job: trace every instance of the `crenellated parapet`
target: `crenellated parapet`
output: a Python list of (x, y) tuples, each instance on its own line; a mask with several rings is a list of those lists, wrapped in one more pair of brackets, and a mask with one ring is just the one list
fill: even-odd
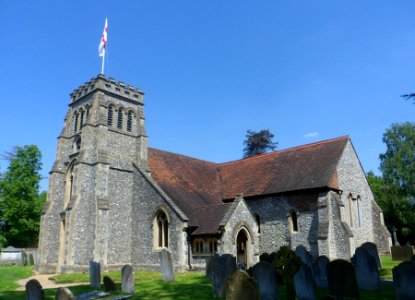
[(113, 77), (107, 78), (101, 74), (93, 78), (76, 89), (70, 94), (71, 99), (69, 104), (72, 104), (97, 91), (100, 90), (114, 97), (121, 97), (122, 99), (143, 104), (143, 98), (144, 94), (139, 88), (135, 88), (131, 85), (125, 85), (124, 82), (119, 81), (117, 82)]

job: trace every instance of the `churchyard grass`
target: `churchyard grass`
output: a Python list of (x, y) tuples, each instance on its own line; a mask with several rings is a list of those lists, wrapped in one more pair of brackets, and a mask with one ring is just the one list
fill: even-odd
[(24, 267), (20, 266), (10, 265), (5, 265), (0, 267), (0, 292), (14, 290), (20, 286), (16, 283), (18, 281), (17, 280), (26, 278), (32, 276), (33, 274), (32, 268), (29, 266)]
[(380, 271), (380, 276), (382, 280), (388, 279), (386, 280), (391, 280), (393, 279), (392, 270), (393, 268), (401, 263), (401, 261), (393, 261), (391, 256), (382, 256), (380, 257), (381, 259), (383, 268)]
[[(198, 299), (202, 300), (211, 299), (225, 299), (223, 298), (213, 298), (212, 293), (211, 283), (205, 278), (204, 273), (195, 272), (183, 273), (176, 273), (176, 281), (164, 283), (160, 272), (144, 271), (135, 271), (136, 291), (135, 296), (129, 299), (172, 299), (177, 299), (181, 300), (188, 299)], [(17, 287), (16, 281), (19, 279), (30, 277), (32, 272), (30, 267), (2, 266), (0, 269), (0, 299), (25, 299), (25, 291), (14, 291)], [(365, 292), (361, 291), (361, 299), (374, 300), (389, 300), (394, 298), (393, 286), (382, 286), (382, 291), (376, 292)], [(63, 274), (54, 276), (53, 281), (62, 283), (83, 282), (89, 282), (88, 274)], [(91, 290), (88, 283), (85, 285), (70, 287), (75, 296)], [(116, 282), (118, 290), (120, 290), (121, 272), (102, 273), (102, 276), (106, 275), (112, 278)], [(54, 300), (56, 289), (47, 289), (45, 292), (46, 299)], [(323, 289), (317, 289), (317, 296), (320, 300), (327, 294), (327, 290)], [(279, 288), (280, 299), (286, 299), (286, 294), (284, 288)], [(387, 263), (383, 265), (390, 267)]]

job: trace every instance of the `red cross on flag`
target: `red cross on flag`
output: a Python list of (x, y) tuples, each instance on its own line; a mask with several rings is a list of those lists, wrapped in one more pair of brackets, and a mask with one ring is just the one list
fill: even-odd
[(105, 55), (106, 46), (107, 42), (107, 36), (108, 28), (107, 17), (105, 21), (105, 26), (103, 31), (99, 46), (99, 55), (100, 57), (104, 57)]

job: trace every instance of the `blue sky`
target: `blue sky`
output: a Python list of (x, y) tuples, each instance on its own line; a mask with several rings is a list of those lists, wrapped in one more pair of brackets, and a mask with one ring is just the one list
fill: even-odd
[[(381, 135), (394, 122), (414, 121), (415, 106), (398, 96), (415, 91), (415, 1), (295, 1), (195, 0), (77, 1), (0, 1), (0, 94), (1, 104), (0, 131), (0, 152), (8, 151), (14, 146), (37, 144), (43, 153), (43, 176), (47, 177), (55, 158), (56, 140), (61, 131), (71, 91), (100, 72), (101, 63), (97, 50), (106, 15), (109, 23), (106, 75), (142, 89), (145, 93), (146, 125), (150, 146), (215, 162), (223, 162), (241, 158), (246, 130), (268, 129), (275, 135), (281, 149), (345, 135), (350, 136), (365, 169), (378, 172), (379, 154), (385, 151)], [(0, 172), (6, 171), (7, 163), (0, 160)], [(47, 179), (42, 181), (42, 190), (47, 188)]]

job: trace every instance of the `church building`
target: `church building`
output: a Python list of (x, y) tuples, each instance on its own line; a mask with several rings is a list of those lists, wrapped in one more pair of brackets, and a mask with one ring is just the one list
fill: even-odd
[(384, 224), (382, 212), (376, 203), (361, 164), (350, 139), (346, 136), (224, 163), (214, 163), (149, 147), (145, 127), (143, 91), (99, 74), (74, 91), (71, 95), (63, 130), (58, 138), (56, 159), (50, 174), (47, 200), (41, 218), (38, 264), (37, 269), (42, 273), (62, 273), (87, 271), (90, 260), (99, 261), (104, 271), (118, 269), (127, 263), (138, 269), (159, 269), (159, 251), (164, 248), (171, 252), (175, 269), (181, 271), (204, 268), (205, 259), (215, 252), (235, 254), (239, 263), (250, 266), (258, 262), (260, 253), (277, 251), (284, 244), (294, 249), (299, 245), (306, 247), (314, 256), (325, 255), (331, 259), (340, 258), (349, 259), (359, 245), (368, 241), (375, 243), (380, 252), (389, 252), (391, 242), (389, 233)]

